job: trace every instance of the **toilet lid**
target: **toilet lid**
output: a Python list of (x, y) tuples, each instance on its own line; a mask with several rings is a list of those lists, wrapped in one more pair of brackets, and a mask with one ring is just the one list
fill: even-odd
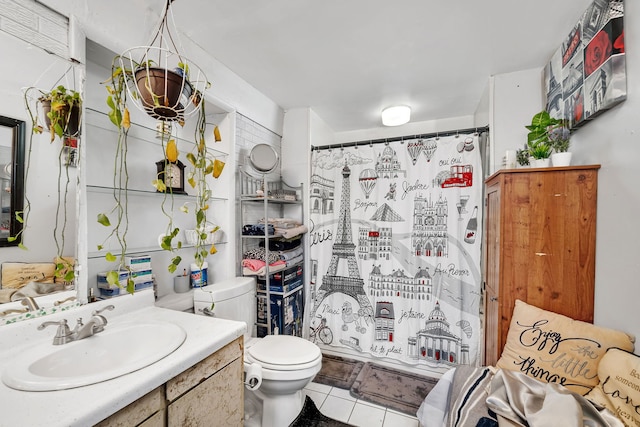
[(320, 359), (322, 355), (318, 346), (304, 339), (298, 337), (283, 335), (268, 335), (258, 341), (247, 349), (248, 356), (254, 361), (262, 364), (266, 367), (271, 366), (275, 369), (288, 370), (301, 369), (301, 365), (307, 365)]

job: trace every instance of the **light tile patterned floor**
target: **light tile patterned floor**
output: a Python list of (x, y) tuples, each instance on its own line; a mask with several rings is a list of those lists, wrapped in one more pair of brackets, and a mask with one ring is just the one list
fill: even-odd
[(335, 419), (360, 427), (419, 427), (417, 418), (370, 403), (363, 400), (359, 400), (350, 395), (350, 391), (312, 382), (303, 391), (311, 398), (323, 414)]

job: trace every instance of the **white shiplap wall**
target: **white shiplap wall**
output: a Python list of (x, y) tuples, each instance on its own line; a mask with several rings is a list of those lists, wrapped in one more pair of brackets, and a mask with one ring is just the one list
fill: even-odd
[(32, 0), (0, 0), (0, 31), (11, 35), (65, 59), (69, 59), (68, 25), (68, 19), (45, 6)]

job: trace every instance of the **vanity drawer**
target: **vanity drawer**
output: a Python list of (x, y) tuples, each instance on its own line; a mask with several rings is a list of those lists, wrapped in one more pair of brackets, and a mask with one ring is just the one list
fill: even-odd
[(197, 427), (235, 427), (243, 425), (244, 415), (244, 388), (242, 381), (243, 361), (240, 357), (233, 361), (195, 387), (190, 390), (171, 403), (167, 408), (167, 419), (169, 427), (180, 427), (184, 426)]
[[(211, 355), (199, 363), (173, 378), (166, 383), (166, 394), (167, 400), (171, 402), (216, 373), (236, 359), (243, 360), (243, 337), (239, 337), (215, 353)], [(242, 372), (242, 365), (239, 370)]]
[(164, 385), (157, 388), (151, 392), (97, 424), (96, 427), (126, 427), (133, 426), (160, 427), (165, 425), (165, 408)]

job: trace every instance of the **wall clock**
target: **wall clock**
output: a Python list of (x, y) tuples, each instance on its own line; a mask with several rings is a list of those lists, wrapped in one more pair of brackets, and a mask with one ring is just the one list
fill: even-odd
[(166, 192), (171, 192), (175, 194), (187, 194), (184, 188), (184, 172), (185, 166), (179, 159), (175, 162), (170, 162), (164, 159), (163, 160), (156, 162), (158, 179), (163, 179), (164, 182), (167, 188)]

